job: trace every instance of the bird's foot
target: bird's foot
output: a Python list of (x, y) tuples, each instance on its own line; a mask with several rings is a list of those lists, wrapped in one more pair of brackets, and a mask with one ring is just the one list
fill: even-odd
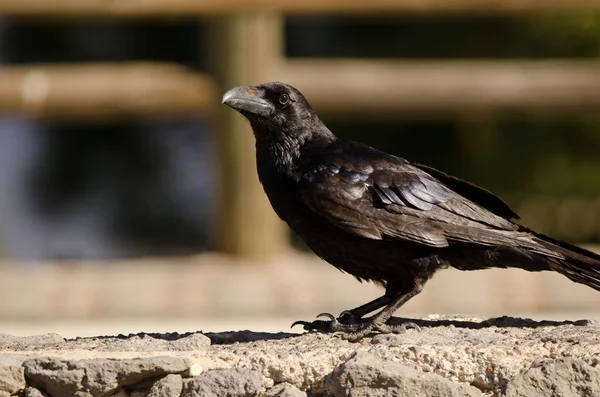
[(339, 318), (336, 318), (332, 315), (328, 313), (321, 313), (316, 317), (325, 317), (331, 319), (328, 321), (324, 320), (304, 321), (295, 321), (291, 326), (292, 328), (297, 325), (302, 325), (305, 331), (330, 332), (338, 332), (338, 328), (345, 326), (349, 327), (358, 326), (360, 323), (361, 319), (354, 317), (349, 311), (345, 311), (340, 314)]
[(416, 324), (412, 322), (391, 325), (384, 323), (379, 324), (376, 317), (371, 317), (366, 319), (356, 318), (350, 311), (343, 311), (338, 318), (328, 313), (321, 313), (316, 317), (324, 317), (329, 318), (329, 321), (317, 320), (311, 322), (305, 321), (297, 321), (292, 324), (292, 328), (296, 325), (302, 325), (306, 331), (333, 332), (345, 340), (357, 341), (374, 332), (383, 333), (391, 333), (400, 334), (406, 332), (407, 329), (415, 329), (420, 331), (420, 327)]
[(414, 329), (420, 332), (420, 327), (416, 324), (412, 322), (408, 322), (400, 324), (393, 324), (379, 323), (376, 318), (373, 317), (364, 322), (357, 324), (341, 324), (335, 320), (331, 315), (332, 329), (343, 339), (352, 342), (356, 342), (373, 333), (390, 334), (400, 334), (404, 333), (409, 329)]

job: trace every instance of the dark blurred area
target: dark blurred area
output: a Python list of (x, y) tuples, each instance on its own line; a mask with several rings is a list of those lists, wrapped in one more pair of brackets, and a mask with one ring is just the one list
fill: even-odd
[[(64, 122), (24, 119), (11, 115), (0, 120), (0, 251), (5, 257), (35, 259), (108, 258), (161, 255), (183, 255), (209, 250), (219, 192), (218, 167), (214, 134), (206, 120), (192, 113), (188, 118), (153, 121), (133, 119), (115, 123)], [(556, 237), (578, 243), (600, 242), (600, 118), (592, 116), (504, 118), (502, 114), (488, 113), (441, 119), (394, 121), (369, 117), (338, 118), (322, 113), (323, 120), (338, 135), (363, 142), (416, 162), (428, 164), (487, 188), (504, 197), (522, 216), (524, 222)], [(600, 14), (528, 17), (415, 17), (378, 19), (288, 18), (285, 29), (286, 56), (294, 58), (312, 58), (484, 59), (597, 58), (600, 53)], [(179, 63), (200, 71), (208, 70), (206, 23), (193, 21), (163, 23), (117, 22), (22, 22), (6, 20), (0, 27), (0, 59), (4, 64), (73, 63), (108, 61), (165, 61)]]
[[(114, 123), (64, 122), (20, 120), (13, 117), (0, 121), (0, 145), (13, 154), (2, 157), (0, 167), (4, 169), (1, 204), (4, 222), (0, 225), (3, 237), (4, 256), (31, 259), (103, 258), (157, 255), (178, 255), (195, 253), (208, 248), (209, 224), (215, 198), (215, 162), (212, 138), (203, 120), (193, 114), (186, 119), (167, 120), (156, 122), (134, 119)], [(0, 31), (2, 60), (8, 64), (32, 64), (143, 61), (164, 61), (175, 62), (197, 69), (201, 69), (204, 55), (201, 24), (194, 22), (166, 24), (111, 22), (52, 23), (4, 21)]]

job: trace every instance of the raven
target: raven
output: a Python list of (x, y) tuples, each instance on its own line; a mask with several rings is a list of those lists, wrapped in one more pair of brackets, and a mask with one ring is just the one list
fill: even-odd
[[(600, 290), (600, 255), (538, 233), (513, 221), (519, 217), (502, 200), (485, 189), (427, 166), (413, 163), (360, 143), (336, 137), (318, 117), (302, 94), (295, 87), (279, 82), (271, 82), (260, 85), (235, 87), (225, 93), (221, 102), (241, 113), (250, 123), (256, 142), (256, 164), (259, 178), (275, 212), (319, 256), (337, 268), (353, 275), (359, 280), (373, 281), (385, 287), (385, 295), (356, 308), (343, 312), (338, 318), (324, 313), (331, 321), (297, 322), (309, 330), (327, 330), (340, 332), (348, 339), (357, 340), (372, 332), (400, 332), (404, 327), (385, 324), (396, 310), (420, 292), (436, 271), (450, 266), (462, 270), (476, 270), (490, 268), (518, 268), (530, 271), (555, 270), (572, 280)], [(364, 317), (377, 309), (382, 309), (370, 317)]]

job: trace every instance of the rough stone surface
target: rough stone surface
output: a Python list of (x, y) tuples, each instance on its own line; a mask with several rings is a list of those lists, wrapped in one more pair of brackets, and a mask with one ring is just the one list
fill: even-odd
[[(18, 387), (17, 395), (25, 388), (22, 379), (12, 384), (24, 370), (26, 386), (33, 387), (51, 397), (73, 396), (78, 397), (112, 396), (145, 397), (152, 392), (157, 395), (171, 387), (177, 395), (176, 383), (182, 385), (182, 396), (209, 395), (226, 395), (245, 396), (263, 393), (268, 396), (339, 395), (348, 396), (394, 394), (383, 387), (393, 387), (399, 392), (405, 388), (416, 390), (423, 396), (435, 395), (496, 396), (533, 390), (528, 396), (547, 395), (547, 390), (559, 390), (565, 397), (572, 390), (600, 395), (595, 387), (600, 369), (600, 325), (587, 322), (541, 322), (505, 317), (493, 319), (482, 319), (452, 316), (431, 316), (414, 320), (421, 328), (421, 332), (411, 329), (400, 335), (377, 335), (352, 343), (328, 334), (257, 333), (246, 331), (205, 334), (138, 334), (64, 340), (56, 335), (22, 338), (0, 336), (0, 383), (12, 390), (0, 392), (0, 396), (7, 395)], [(29, 387), (25, 393), (35, 393)], [(530, 394), (539, 389), (542, 394)]]
[(79, 338), (69, 341), (70, 348), (74, 348), (90, 349), (107, 352), (116, 351), (130, 351), (145, 352), (168, 351), (190, 351), (207, 347), (211, 344), (211, 339), (207, 336), (201, 333), (194, 333), (180, 334), (176, 333), (158, 334), (138, 333), (140, 334), (120, 335), (113, 337), (101, 337)]
[(529, 369), (516, 377), (507, 385), (505, 397), (533, 397), (564, 396), (578, 396), (585, 397), (600, 396), (600, 369), (592, 366), (581, 360), (568, 358), (563, 359), (544, 361), (535, 364)]
[(115, 359), (104, 359), (82, 360), (77, 361), (69, 360), (64, 361), (50, 358), (33, 359), (24, 363), (26, 377), (28, 381), (54, 397), (70, 395), (77, 396), (103, 396), (124, 386), (130, 386), (147, 379), (185, 371), (188, 367), (186, 359), (178, 357), (154, 357), (148, 358), (119, 360)]
[(15, 336), (4, 334), (0, 334), (0, 350), (22, 351), (39, 350), (56, 348), (60, 348), (66, 343), (64, 338), (56, 334), (49, 334), (33, 336)]
[(262, 378), (260, 372), (246, 369), (223, 369), (221, 370), (214, 370), (193, 378), (184, 380), (184, 384), (182, 397), (217, 397), (221, 396), (240, 397), (244, 397), (257, 396), (261, 390)]
[(83, 380), (85, 376), (84, 369), (75, 367), (71, 362), (51, 359), (35, 359), (25, 363), (25, 372), (28, 383), (45, 391), (52, 396), (65, 395), (74, 395), (83, 389)]
[(326, 391), (336, 397), (404, 396), (421, 397), (481, 397), (481, 391), (471, 386), (452, 382), (439, 375), (428, 373), (424, 373), (411, 367), (392, 361), (383, 360), (368, 352), (357, 352), (333, 371), (326, 383)]
[(47, 397), (47, 395), (46, 395), (37, 389), (33, 387), (28, 387), (25, 389), (24, 396), (22, 397)]
[(265, 395), (265, 397), (307, 397), (307, 393), (299, 390), (295, 387), (288, 384), (278, 384), (269, 390)]
[(24, 370), (22, 366), (22, 360), (17, 357), (5, 356), (0, 355), (0, 397), (3, 393), (7, 395), (12, 395), (25, 389), (26, 385), (24, 374)]
[(183, 386), (183, 380), (181, 375), (169, 374), (155, 383), (150, 390), (147, 397), (178, 397), (181, 395)]

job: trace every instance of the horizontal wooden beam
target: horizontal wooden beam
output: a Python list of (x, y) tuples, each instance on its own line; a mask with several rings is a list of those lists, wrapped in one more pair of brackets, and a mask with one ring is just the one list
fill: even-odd
[(536, 112), (560, 115), (600, 110), (600, 62), (577, 61), (433, 61), (289, 60), (272, 73), (273, 78), (292, 84), (302, 91), (318, 111), (341, 115), (360, 115), (382, 117), (429, 117), (433, 115), (454, 115), (472, 111)]
[(178, 65), (142, 63), (128, 64), (47, 65), (31, 66), (7, 67), (0, 68), (0, 112), (21, 114), (34, 117), (44, 117), (74, 120), (88, 119), (105, 120), (127, 117), (166, 117), (210, 111), (217, 102), (218, 97), (212, 78), (192, 71)]
[[(417, 61), (309, 60), (289, 60), (281, 63), (266, 74), (269, 78), (287, 82), (299, 88), (318, 111), (333, 115), (376, 117), (418, 118), (461, 114), (472, 111), (489, 111), (567, 115), (597, 111), (600, 107), (600, 63), (584, 61), (532, 61), (528, 62), (488, 61), (445, 61), (425, 62)], [(0, 112), (24, 114), (29, 116), (79, 120), (83, 119), (104, 120), (127, 117), (162, 117), (211, 112), (218, 101), (219, 95), (212, 78), (177, 65), (136, 63), (130, 64), (47, 65), (0, 68)]]
[(423, 14), (427, 13), (476, 14), (488, 14), (492, 15), (534, 12), (563, 11), (586, 11), (600, 8), (600, 2), (596, 0), (380, 0), (358, 1), (336, 0), (190, 0), (15, 0), (0, 0), (0, 15), (19, 17), (85, 17), (162, 18), (219, 15), (248, 12), (272, 11), (293, 14), (327, 14), (363, 16), (367, 14), (411, 13)]
[[(451, 116), (472, 111), (489, 111), (567, 115), (597, 111), (600, 107), (600, 63), (584, 61), (438, 61), (432, 62), (410, 61), (316, 60), (289, 60), (281, 63), (265, 75), (294, 85), (302, 91), (318, 111), (332, 115), (398, 118), (419, 118), (435, 116)], [(79, 120), (83, 119), (106, 120), (127, 117), (162, 117), (211, 112), (220, 97), (211, 77), (196, 73), (179, 65), (135, 63), (131, 64), (45, 65), (0, 68), (0, 112), (24, 114), (29, 116)]]

